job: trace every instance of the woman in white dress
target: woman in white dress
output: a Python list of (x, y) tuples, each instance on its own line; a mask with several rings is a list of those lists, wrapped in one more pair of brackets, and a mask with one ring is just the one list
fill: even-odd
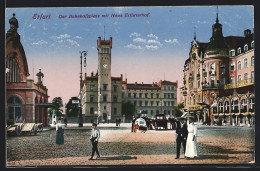
[(188, 158), (193, 158), (198, 156), (197, 138), (197, 127), (194, 123), (194, 119), (193, 117), (189, 117), (188, 131), (188, 135), (186, 145), (185, 157)]

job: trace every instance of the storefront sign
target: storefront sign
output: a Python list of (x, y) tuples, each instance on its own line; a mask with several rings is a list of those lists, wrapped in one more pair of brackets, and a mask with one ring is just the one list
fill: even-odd
[(189, 107), (189, 110), (201, 110), (201, 106), (191, 106), (193, 107)]

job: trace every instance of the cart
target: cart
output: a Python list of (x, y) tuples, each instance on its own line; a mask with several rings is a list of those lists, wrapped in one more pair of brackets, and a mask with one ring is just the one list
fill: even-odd
[(160, 128), (164, 128), (166, 131), (168, 129), (167, 125), (168, 121), (165, 116), (164, 114), (157, 114), (156, 116), (155, 123), (155, 127), (157, 131), (159, 127)]
[(37, 135), (37, 130), (38, 128), (36, 124), (34, 123), (24, 123), (24, 125), (22, 129), (21, 128), (21, 133), (32, 135), (31, 134)]
[(21, 134), (21, 131), (24, 125), (23, 123), (16, 123), (13, 125), (11, 125), (7, 127), (7, 134), (10, 135), (16, 135), (17, 136)]

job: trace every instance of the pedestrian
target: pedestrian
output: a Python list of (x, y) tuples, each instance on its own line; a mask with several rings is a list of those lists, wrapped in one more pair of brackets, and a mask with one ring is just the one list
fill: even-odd
[(116, 126), (118, 126), (118, 118), (116, 118)]
[(92, 151), (91, 158), (89, 158), (89, 160), (93, 160), (93, 158), (96, 151), (97, 154), (97, 158), (100, 158), (100, 156), (97, 145), (98, 145), (98, 141), (100, 137), (100, 131), (97, 127), (97, 123), (93, 122), (92, 127), (92, 133), (90, 139), (90, 140), (92, 144)]
[(118, 124), (120, 127), (121, 119), (122, 118), (119, 118), (118, 120)]
[(65, 116), (64, 121), (65, 127), (67, 127), (67, 118)]
[(134, 127), (135, 119), (133, 115), (132, 122), (131, 132), (134, 132)]
[(63, 136), (64, 132), (64, 128), (62, 123), (61, 122), (61, 117), (60, 119), (59, 117), (58, 122), (56, 125), (56, 144), (60, 145), (64, 144), (64, 134)]
[(191, 115), (189, 118), (189, 123), (187, 128), (188, 130), (188, 134), (186, 146), (185, 157), (189, 158), (193, 158), (198, 156), (197, 138), (197, 127), (194, 123), (194, 119)]
[(181, 144), (183, 145), (184, 154), (185, 154), (186, 146), (186, 142), (188, 134), (187, 125), (186, 121), (185, 123), (185, 119), (186, 118), (182, 117), (181, 116), (180, 121), (177, 122), (177, 126), (176, 131), (177, 137), (176, 141), (177, 145), (177, 154), (175, 159), (179, 159), (180, 158), (180, 154)]

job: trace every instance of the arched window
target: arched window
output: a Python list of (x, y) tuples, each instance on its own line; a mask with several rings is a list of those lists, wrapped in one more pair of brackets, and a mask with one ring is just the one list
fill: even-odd
[(244, 60), (244, 68), (247, 68), (248, 66), (248, 61), (246, 57)]
[(200, 100), (200, 95), (198, 95), (197, 103), (198, 102), (199, 104)]
[(238, 70), (241, 70), (241, 61), (238, 61)]
[(191, 98), (191, 96), (189, 100), (189, 105), (191, 105), (191, 100), (192, 102)]
[(217, 102), (215, 100), (213, 103), (213, 114), (217, 114)]
[(238, 107), (238, 99), (233, 99), (231, 105), (231, 112), (234, 113), (238, 113), (239, 112)]
[(255, 108), (255, 99), (253, 95), (251, 98), (250, 96), (249, 103), (249, 110), (250, 112), (254, 112)]
[(248, 73), (244, 73), (244, 83), (246, 84), (248, 81)]
[(246, 99), (242, 99), (241, 104), (241, 112), (243, 113), (247, 112), (247, 103)]
[(254, 66), (254, 56), (252, 56), (251, 59), (251, 66)]
[(223, 113), (223, 102), (221, 102), (223, 101), (219, 102), (218, 107), (218, 109), (219, 113)]
[(225, 113), (229, 113), (229, 108), (230, 106), (229, 101), (226, 101), (225, 104)]
[(193, 97), (193, 105), (197, 104), (196, 103), (196, 100), (194, 95)]
[(16, 96), (12, 96), (7, 100), (8, 112), (8, 122), (11, 124), (19, 122), (22, 122), (22, 101)]
[(15, 59), (13, 58), (9, 58), (7, 61), (6, 66), (9, 70), (10, 71), (6, 73), (6, 82), (19, 82), (21, 81), (19, 69), (18, 65)]

